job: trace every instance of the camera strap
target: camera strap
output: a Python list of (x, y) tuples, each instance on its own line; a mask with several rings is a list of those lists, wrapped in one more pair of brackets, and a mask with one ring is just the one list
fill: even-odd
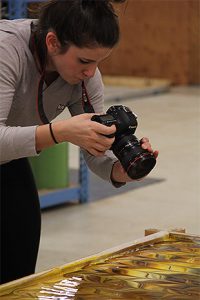
[[(49, 123), (49, 121), (45, 113), (45, 111), (43, 105), (43, 91), (44, 77), (44, 73), (42, 73), (39, 81), (38, 88), (38, 92), (36, 104), (36, 109), (38, 112), (41, 120), (43, 124), (45, 124)], [(82, 81), (82, 103), (83, 109), (85, 113), (95, 113), (94, 109), (91, 103), (85, 86), (84, 81)]]
[(44, 124), (48, 124), (50, 122), (49, 121), (46, 115), (43, 104), (43, 87), (45, 80), (46, 57), (47, 56), (45, 46), (43, 49), (41, 45), (40, 45), (36, 36), (37, 25), (33, 22), (31, 22), (31, 34), (30, 38), (29, 45), (30, 50), (34, 56), (36, 55), (39, 61), (37, 62), (36, 60), (36, 66), (40, 74), (40, 78), (38, 84), (38, 91), (36, 99), (36, 110), (39, 116), (42, 123)]
[(94, 109), (90, 101), (85, 85), (84, 81), (82, 81), (82, 103), (83, 109), (85, 113), (95, 113)]

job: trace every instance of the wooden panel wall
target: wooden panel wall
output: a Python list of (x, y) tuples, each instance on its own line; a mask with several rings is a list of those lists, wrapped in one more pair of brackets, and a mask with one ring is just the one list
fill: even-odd
[(100, 68), (103, 74), (110, 75), (127, 75), (154, 78), (164, 78), (169, 79), (175, 84), (195, 84), (200, 83), (200, 0), (128, 0), (125, 4), (116, 6), (119, 15), (121, 28), (121, 38), (120, 43), (117, 48), (113, 51), (111, 57), (101, 64)]

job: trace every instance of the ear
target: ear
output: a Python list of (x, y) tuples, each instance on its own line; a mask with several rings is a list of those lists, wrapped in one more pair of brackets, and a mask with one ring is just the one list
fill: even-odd
[(60, 48), (60, 44), (56, 35), (54, 32), (51, 31), (47, 33), (46, 38), (46, 44), (48, 51), (50, 55), (54, 55), (58, 53), (59, 53)]

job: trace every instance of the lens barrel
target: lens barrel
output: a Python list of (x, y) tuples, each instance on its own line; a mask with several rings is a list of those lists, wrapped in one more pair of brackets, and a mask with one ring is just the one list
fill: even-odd
[(140, 145), (140, 143), (137, 138), (133, 135), (123, 135), (119, 137), (115, 141), (112, 147), (113, 152), (119, 160), (130, 178), (133, 179), (139, 179), (145, 177), (154, 167), (156, 163), (156, 160), (152, 153), (151, 153), (147, 150), (143, 149)]

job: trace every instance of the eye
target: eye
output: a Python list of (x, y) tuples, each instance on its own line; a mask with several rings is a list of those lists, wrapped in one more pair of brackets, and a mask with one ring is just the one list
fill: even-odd
[(89, 61), (83, 59), (79, 59), (79, 62), (82, 64), (89, 64)]

